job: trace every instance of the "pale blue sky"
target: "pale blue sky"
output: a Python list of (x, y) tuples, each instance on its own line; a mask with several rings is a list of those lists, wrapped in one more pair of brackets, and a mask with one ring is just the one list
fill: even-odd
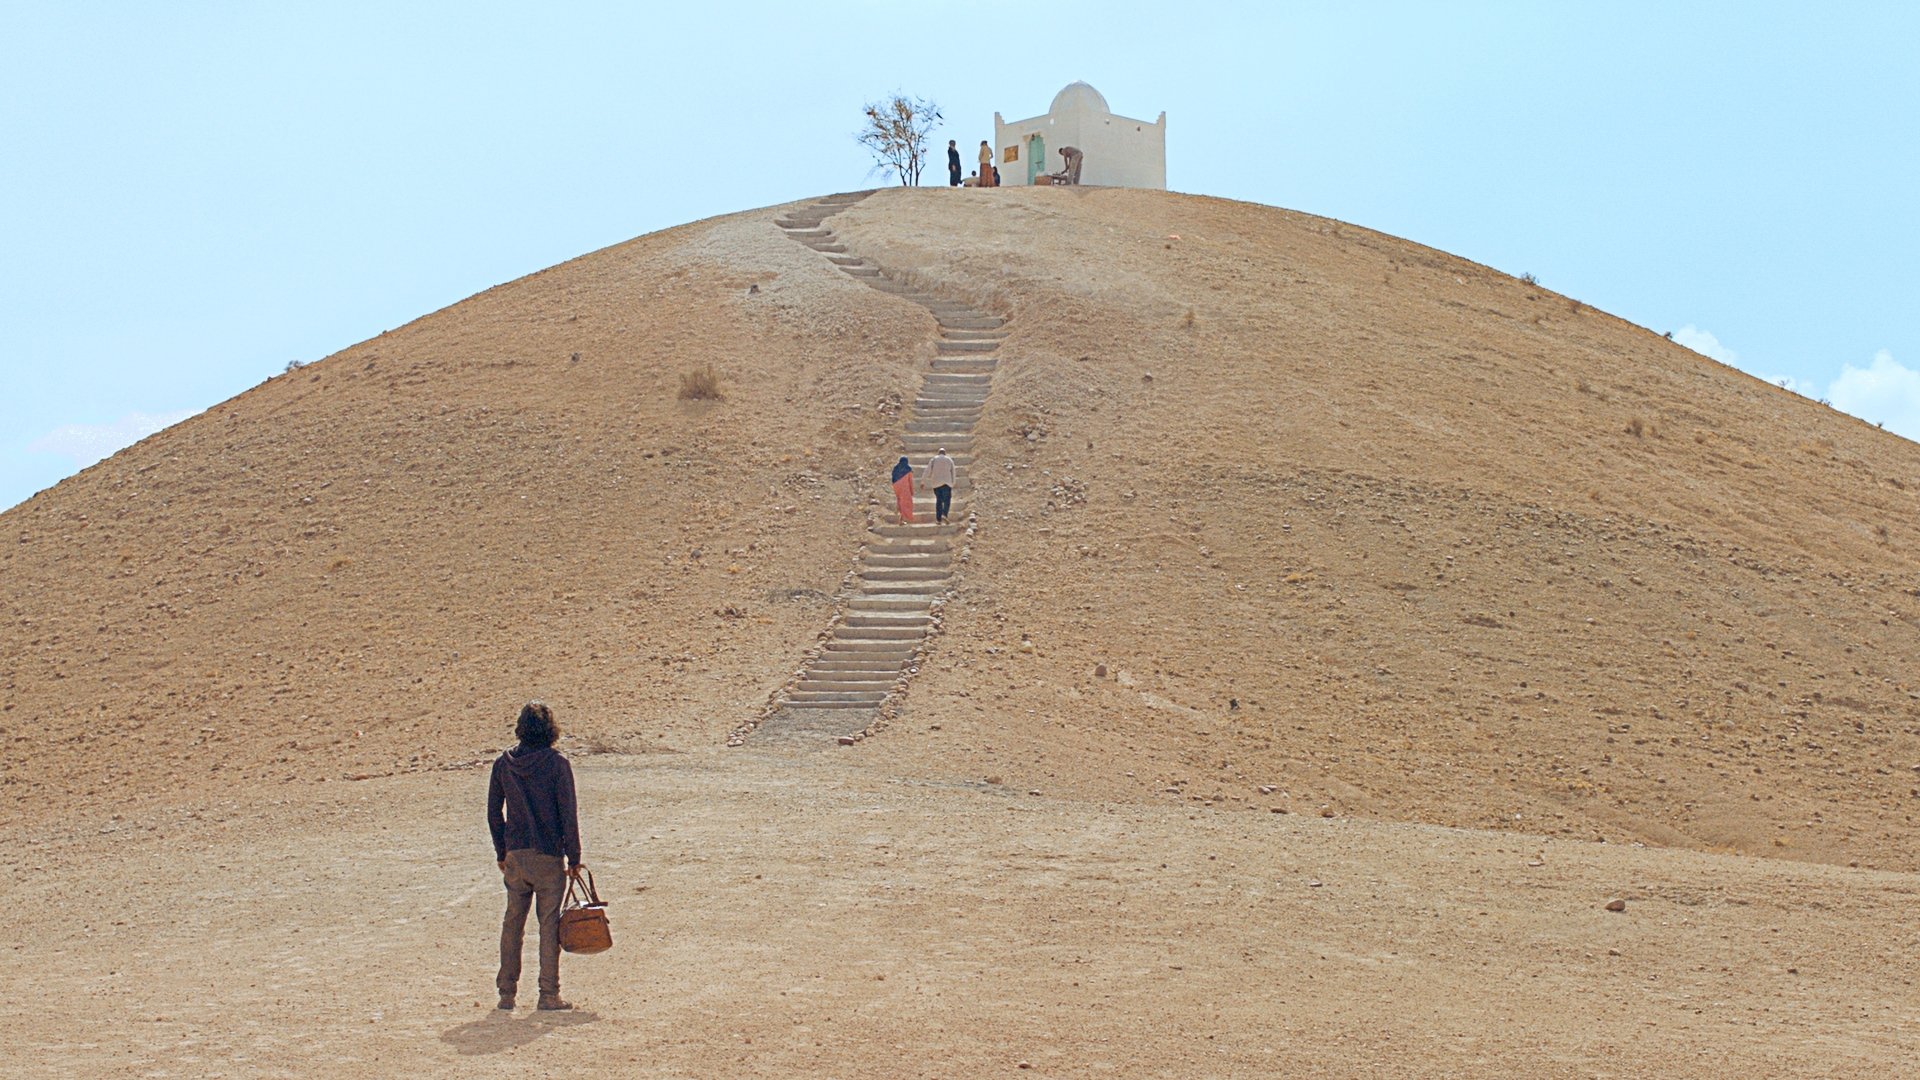
[(861, 104), (897, 88), (938, 100), (963, 145), (989, 136), (992, 113), (1035, 115), (1068, 80), (1089, 80), (1119, 113), (1150, 119), (1168, 111), (1169, 186), (1333, 216), (1457, 253), (1551, 287), (1920, 438), (1920, 199), (1920, 15), (1913, 4), (1628, 3), (1181, 4), (974, 2), (656, 5), (431, 3), (0, 3), (0, 508), (22, 500), (139, 433), (487, 287), (629, 237), (702, 217), (882, 182), (852, 138)]

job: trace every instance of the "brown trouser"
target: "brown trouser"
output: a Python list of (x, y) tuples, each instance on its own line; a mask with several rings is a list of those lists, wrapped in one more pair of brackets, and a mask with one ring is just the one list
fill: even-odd
[(532, 849), (518, 849), (507, 852), (503, 874), (508, 900), (500, 938), (501, 961), (497, 981), (498, 990), (503, 995), (514, 995), (521, 970), (521, 956), (526, 918), (537, 897), (537, 916), (539, 924), (539, 966), (538, 987), (542, 994), (557, 995), (559, 991), (560, 915), (566, 884), (564, 857), (544, 855)]

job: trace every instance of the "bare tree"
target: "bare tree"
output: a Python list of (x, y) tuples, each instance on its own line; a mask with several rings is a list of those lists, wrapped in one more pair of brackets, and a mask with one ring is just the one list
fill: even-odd
[(865, 106), (866, 125), (855, 138), (870, 150), (876, 161), (875, 170), (895, 172), (903, 186), (919, 185), (928, 150), (928, 136), (943, 116), (935, 102), (896, 93), (886, 100), (869, 103)]

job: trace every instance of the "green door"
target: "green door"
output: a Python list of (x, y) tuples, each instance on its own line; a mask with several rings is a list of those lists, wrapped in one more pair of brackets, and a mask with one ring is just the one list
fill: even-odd
[(1030, 136), (1027, 144), (1028, 164), (1028, 182), (1030, 186), (1038, 176), (1045, 173), (1046, 151), (1044, 139), (1039, 133)]

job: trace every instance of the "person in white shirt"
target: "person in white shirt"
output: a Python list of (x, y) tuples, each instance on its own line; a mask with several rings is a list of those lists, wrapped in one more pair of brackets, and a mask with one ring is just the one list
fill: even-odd
[(955, 479), (955, 463), (942, 446), (930, 461), (924, 473), (923, 482), (932, 487), (935, 497), (936, 524), (945, 524), (951, 508), (952, 487)]

